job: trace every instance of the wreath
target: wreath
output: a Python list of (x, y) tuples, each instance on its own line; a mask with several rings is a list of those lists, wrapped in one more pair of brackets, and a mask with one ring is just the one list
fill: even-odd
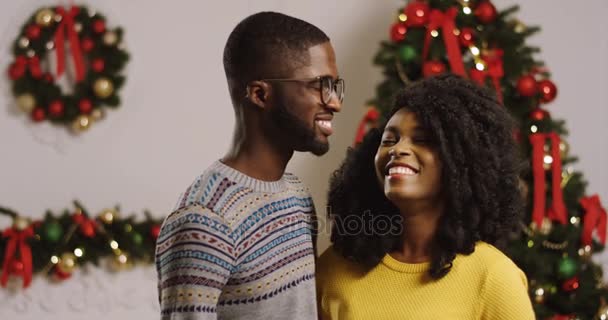
[[(125, 77), (119, 74), (130, 58), (122, 43), (123, 32), (121, 28), (110, 29), (106, 27), (106, 20), (104, 16), (83, 6), (72, 6), (68, 8), (59, 6), (53, 7), (41, 8), (26, 21), (13, 45), (14, 60), (7, 70), (12, 84), (12, 91), (16, 99), (17, 106), (31, 117), (34, 122), (42, 122), (46, 120), (59, 125), (66, 125), (76, 132), (84, 131), (94, 122), (104, 117), (104, 107), (118, 107), (121, 103), (117, 92), (124, 85)], [(58, 82), (61, 76), (65, 77), (71, 92), (63, 92)]]

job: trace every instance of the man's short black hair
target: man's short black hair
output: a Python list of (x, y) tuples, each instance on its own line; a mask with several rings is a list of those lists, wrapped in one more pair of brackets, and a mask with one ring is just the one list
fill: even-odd
[(308, 64), (307, 56), (300, 54), (313, 46), (329, 41), (328, 36), (316, 26), (304, 21), (284, 14), (273, 12), (260, 12), (247, 17), (238, 24), (231, 33), (225, 46), (223, 58), (224, 67), (228, 81), (233, 84), (230, 89), (244, 89), (244, 85), (250, 81), (263, 78), (290, 77), (287, 73), (298, 67)]

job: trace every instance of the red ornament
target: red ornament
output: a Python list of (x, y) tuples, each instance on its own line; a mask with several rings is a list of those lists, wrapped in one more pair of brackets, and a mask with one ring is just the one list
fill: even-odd
[(555, 84), (551, 81), (549, 80), (542, 80), (538, 82), (538, 90), (540, 94), (540, 99), (543, 103), (547, 103), (553, 101), (555, 98), (557, 94), (557, 88)]
[(79, 109), (82, 114), (89, 114), (92, 110), (93, 106), (91, 101), (87, 99), (81, 99), (79, 103)]
[(70, 273), (66, 273), (60, 270), (58, 269), (60, 268), (55, 267), (54, 270), (55, 277), (59, 280), (65, 280), (71, 277), (71, 275)]
[(55, 100), (50, 103), (48, 108), (49, 110), (49, 114), (54, 117), (58, 117), (62, 115), (64, 111), (64, 107), (63, 103), (59, 100)]
[(80, 230), (83, 235), (88, 238), (92, 238), (95, 237), (96, 234), (95, 229), (95, 224), (93, 221), (89, 220), (87, 220), (82, 223), (80, 227)]
[(37, 25), (31, 25), (26, 28), (26, 35), (30, 40), (34, 40), (40, 37), (41, 32), (41, 28)]
[(44, 120), (46, 116), (45, 110), (39, 107), (36, 107), (32, 112), (31, 114), (32, 120), (36, 122), (40, 122)]
[(541, 121), (548, 117), (549, 115), (549, 113), (547, 111), (540, 108), (537, 108), (530, 113), (530, 118), (533, 120), (537, 121)]
[(94, 43), (93, 40), (87, 37), (82, 40), (81, 45), (82, 49), (86, 52), (90, 52), (94, 47)]
[(23, 273), (24, 269), (24, 265), (22, 261), (18, 260), (13, 260), (10, 267), (11, 269), (11, 274), (19, 274)]
[(535, 95), (537, 91), (537, 82), (533, 75), (525, 75), (521, 77), (520, 77), (517, 83), (517, 90), (520, 95), (526, 97), (530, 97)]
[(430, 9), (429, 5), (427, 3), (419, 1), (414, 1), (407, 5), (404, 10), (404, 14), (408, 17), (405, 23), (408, 27), (422, 27), (426, 25), (429, 19)]
[(155, 225), (150, 228), (150, 235), (155, 239), (157, 239), (160, 233), (161, 227), (159, 225)]
[(104, 20), (99, 19), (94, 21), (92, 26), (95, 33), (101, 33), (105, 32), (105, 28), (106, 28)]
[(471, 28), (465, 27), (460, 30), (459, 39), (460, 44), (463, 46), (467, 47), (474, 44), (474, 37), (475, 33), (473, 29)]
[(404, 40), (405, 38), (407, 29), (404, 23), (398, 22), (397, 22), (392, 25), (390, 32), (390, 36), (392, 41), (395, 42), (399, 42)]
[(562, 285), (562, 289), (567, 292), (571, 292), (579, 288), (580, 284), (579, 282), (579, 278), (576, 276), (572, 278), (565, 281)]
[(26, 69), (25, 65), (20, 64), (16, 62), (12, 64), (11, 64), (8, 71), (9, 77), (12, 80), (16, 80), (22, 77), (25, 73)]
[(105, 63), (103, 59), (99, 58), (97, 58), (93, 60), (91, 64), (91, 68), (96, 72), (101, 72), (103, 71), (105, 67)]
[(446, 65), (439, 61), (428, 61), (424, 63), (423, 68), (423, 75), (424, 77), (428, 77), (441, 74), (445, 72), (446, 72)]
[(487, 24), (492, 22), (496, 19), (497, 15), (497, 11), (494, 5), (489, 1), (483, 1), (478, 4), (474, 11), (475, 16), (483, 23)]

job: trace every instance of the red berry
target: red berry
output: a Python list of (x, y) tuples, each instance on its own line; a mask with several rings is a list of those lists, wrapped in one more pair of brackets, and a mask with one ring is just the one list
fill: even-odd
[(90, 100), (86, 99), (82, 99), (79, 103), (79, 109), (82, 114), (87, 114), (91, 112), (93, 107), (93, 106)]
[(103, 20), (99, 19), (93, 22), (93, 28), (94, 32), (98, 33), (102, 33), (105, 32), (105, 23)]
[(105, 63), (103, 59), (99, 58), (97, 58), (93, 60), (91, 64), (91, 68), (96, 72), (101, 72), (103, 71), (105, 67)]
[(53, 100), (49, 105), (49, 114), (54, 117), (58, 117), (62, 115), (64, 111), (64, 107), (63, 103), (59, 100)]
[(33, 121), (38, 122), (40, 122), (44, 120), (46, 116), (45, 110), (37, 106), (32, 112), (31, 116)]
[(37, 25), (31, 25), (27, 27), (26, 31), (26, 35), (29, 39), (34, 40), (40, 37), (41, 32), (41, 28)]

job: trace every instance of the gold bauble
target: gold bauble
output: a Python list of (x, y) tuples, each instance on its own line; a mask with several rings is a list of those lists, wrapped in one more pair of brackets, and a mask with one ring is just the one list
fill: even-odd
[(82, 132), (86, 130), (91, 126), (92, 122), (90, 118), (86, 115), (79, 115), (74, 121), (72, 124), (72, 130), (77, 133)]
[(35, 20), (37, 24), (43, 27), (47, 27), (51, 25), (53, 23), (54, 13), (51, 9), (46, 8), (39, 11), (38, 11), (35, 17)]
[(30, 223), (30, 221), (26, 218), (18, 216), (16, 218), (15, 216), (13, 223), (13, 227), (19, 231), (22, 231), (29, 227)]
[(24, 49), (28, 47), (30, 43), (29, 39), (26, 37), (22, 37), (18, 40), (18, 44), (20, 48)]
[(551, 233), (552, 229), (552, 222), (549, 218), (545, 217), (544, 217), (542, 221), (542, 223), (540, 227), (537, 226), (535, 222), (530, 223), (530, 228), (534, 231), (538, 231), (539, 233), (543, 235), (547, 235)]
[(608, 305), (607, 305), (600, 307), (600, 308), (596, 316), (596, 319), (601, 320), (607, 320), (608, 318)]
[(560, 141), (559, 145), (560, 155), (563, 160), (568, 154), (570, 148), (568, 143), (564, 141)]
[(20, 95), (16, 98), (17, 105), (19, 109), (28, 114), (30, 114), (35, 107), (36, 105), (36, 100), (34, 96), (29, 93), (25, 93)]
[(110, 263), (110, 269), (113, 271), (120, 271), (125, 270), (131, 267), (132, 265), (129, 256), (125, 253), (118, 253), (120, 254), (115, 255)]
[(99, 214), (99, 218), (103, 223), (107, 224), (111, 224), (117, 216), (119, 214), (115, 211), (117, 210), (109, 209), (105, 209)]
[(103, 118), (105, 115), (103, 110), (98, 108), (97, 108), (93, 110), (90, 115), (93, 120), (96, 121), (103, 119)]
[(578, 254), (582, 259), (587, 261), (591, 258), (592, 252), (592, 248), (590, 245), (586, 245), (578, 250)]
[(534, 301), (537, 303), (542, 304), (545, 300), (547, 294), (546, 290), (542, 287), (537, 287), (534, 291)]
[(75, 255), (70, 252), (65, 252), (67, 253), (62, 254), (59, 261), (57, 265), (57, 268), (62, 272), (67, 274), (71, 274), (74, 270), (76, 267), (76, 259)]
[(114, 88), (113, 84), (109, 79), (102, 77), (103, 78), (99, 78), (94, 82), (93, 87), (93, 89), (96, 95), (101, 98), (106, 98), (112, 95), (114, 90)]
[(108, 46), (112, 46), (116, 44), (118, 41), (118, 36), (115, 32), (111, 31), (106, 31), (103, 37), (103, 43)]

